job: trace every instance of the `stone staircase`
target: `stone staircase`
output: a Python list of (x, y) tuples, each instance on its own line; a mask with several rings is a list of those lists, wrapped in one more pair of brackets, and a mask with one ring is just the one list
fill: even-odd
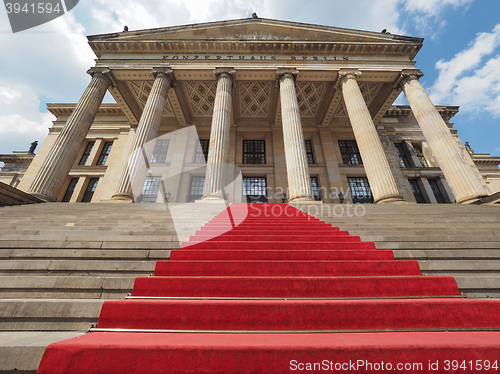
[[(46, 346), (50, 343), (82, 334), (97, 321), (103, 300), (124, 298), (131, 292), (135, 277), (152, 275), (157, 260), (169, 259), (171, 250), (180, 248), (177, 234), (187, 237), (225, 208), (223, 204), (185, 204), (171, 209), (172, 213), (159, 204), (77, 204), (48, 203), (0, 208), (0, 372), (5, 373), (17, 369), (16, 373), (34, 372)], [(500, 297), (500, 233), (497, 229), (500, 218), (500, 208), (488, 206), (428, 205), (363, 205), (364, 214), (356, 216), (352, 204), (350, 217), (345, 205), (314, 205), (301, 207), (311, 214), (355, 235), (360, 235), (363, 241), (374, 241), (378, 249), (393, 249), (397, 259), (417, 259), (424, 275), (452, 275), (456, 277), (461, 292), (470, 297)], [(174, 213), (176, 226), (171, 222)]]
[(301, 209), (353, 235), (359, 235), (363, 241), (373, 241), (378, 249), (392, 249), (396, 259), (405, 260), (409, 259), (418, 260), (423, 275), (453, 275), (457, 281), (461, 293), (467, 297), (490, 298), (500, 298), (500, 209), (494, 206), (458, 205), (441, 204), (437, 205), (414, 204), (410, 205), (360, 205), (354, 206), (326, 204), (321, 206), (315, 205), (302, 206)]
[(173, 225), (171, 212), (162, 204), (77, 204), (47, 203), (43, 204), (6, 207), (0, 208), (0, 372), (35, 372), (46, 345), (55, 341), (81, 335), (97, 322), (103, 301), (110, 299), (123, 299), (131, 292), (135, 277), (153, 274), (156, 261), (169, 258), (171, 249), (180, 247), (176, 232), (184, 230), (186, 235), (191, 234), (223, 209), (226, 205), (198, 204), (182, 205), (176, 212), (177, 228)]

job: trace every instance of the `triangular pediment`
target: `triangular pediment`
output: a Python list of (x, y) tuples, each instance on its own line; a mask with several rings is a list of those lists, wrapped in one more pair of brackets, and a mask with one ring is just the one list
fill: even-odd
[(113, 42), (158, 41), (218, 41), (229, 40), (270, 41), (276, 40), (285, 41), (357, 43), (421, 43), (422, 39), (389, 34), (380, 32), (372, 32), (325, 26), (258, 18), (243, 19), (187, 25), (143, 30), (90, 36), (88, 41), (93, 42), (106, 41)]

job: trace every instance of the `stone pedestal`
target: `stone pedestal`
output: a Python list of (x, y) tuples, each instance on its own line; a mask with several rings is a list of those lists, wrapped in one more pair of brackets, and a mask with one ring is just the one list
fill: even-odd
[(362, 74), (357, 71), (349, 71), (345, 72), (341, 71), (340, 74), (341, 78), (340, 82), (346, 107), (366, 173), (375, 203), (398, 202), (403, 201), (392, 173), (386, 156), (376, 129), (357, 82), (357, 77)]
[(278, 75), (280, 90), (282, 117), (283, 137), (286, 163), (289, 195), (289, 202), (299, 203), (300, 202), (314, 202), (312, 195), (311, 185), (303, 134), (299, 108), (296, 93), (294, 77), (295, 72), (286, 69), (278, 71)]
[(172, 85), (173, 79), (172, 69), (166, 68), (159, 68), (152, 71), (155, 79), (140, 119), (131, 149), (131, 156), (123, 172), (115, 194), (112, 196), (112, 200), (128, 202), (134, 201), (131, 183), (133, 183), (132, 179), (142, 163), (143, 153), (136, 151), (141, 149), (145, 143), (157, 137), (158, 131), (165, 108), (167, 99), (168, 91)]
[(105, 94), (112, 81), (106, 76), (110, 73), (109, 69), (103, 68), (94, 68), (87, 71), (93, 78), (72, 112), (37, 174), (30, 187), (28, 192), (46, 201), (55, 201), (66, 178), (71, 168), (77, 154), (87, 135), (101, 104)]
[(217, 69), (213, 72), (217, 75), (217, 88), (212, 120), (209, 148), (204, 188), (204, 194), (201, 200), (202, 202), (221, 201), (225, 199), (225, 194), (224, 190), (227, 172), (226, 168), (228, 159), (229, 143), (229, 131), (231, 123), (232, 101), (233, 69)]
[(400, 83), (405, 93), (407, 99), (425, 138), (435, 157), (455, 197), (457, 203), (463, 203), (472, 202), (479, 197), (488, 195), (465, 158), (465, 156), (453, 137), (448, 127), (418, 80), (418, 77), (423, 74), (418, 71), (403, 71)]

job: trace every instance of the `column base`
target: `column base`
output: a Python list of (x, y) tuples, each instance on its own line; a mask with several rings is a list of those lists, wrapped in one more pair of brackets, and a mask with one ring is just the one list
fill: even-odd
[(290, 204), (294, 204), (298, 203), (298, 204), (302, 203), (313, 204), (322, 204), (322, 201), (315, 200), (315, 199), (310, 196), (299, 196), (291, 198), (287, 201)]
[(393, 195), (389, 196), (382, 197), (374, 201), (374, 204), (396, 203), (403, 204), (407, 204), (409, 203), (405, 200), (404, 200), (402, 196), (398, 195), (395, 196)]
[(486, 195), (482, 195), (476, 196), (477, 195), (469, 196), (459, 199), (457, 199), (456, 204), (470, 204), (474, 203), (479, 200), (483, 198), (489, 196), (485, 194)]
[(56, 202), (57, 200), (57, 199), (51, 196), (48, 196), (43, 194), (32, 192), (27, 192), (31, 195), (46, 202)]
[(134, 198), (133, 195), (126, 193), (120, 193), (112, 195), (112, 200), (113, 202), (122, 203), (132, 203), (134, 202)]

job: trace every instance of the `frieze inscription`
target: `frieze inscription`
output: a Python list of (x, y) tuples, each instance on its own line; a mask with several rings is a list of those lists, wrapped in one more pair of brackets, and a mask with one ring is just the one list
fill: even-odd
[(345, 56), (310, 56), (292, 55), (288, 56), (268, 55), (216, 55), (194, 54), (184, 54), (182, 55), (176, 54), (170, 55), (163, 55), (163, 60), (188, 60), (192, 61), (199, 60), (226, 60), (249, 61), (276, 61), (280, 60), (299, 61), (349, 61), (349, 57)]

